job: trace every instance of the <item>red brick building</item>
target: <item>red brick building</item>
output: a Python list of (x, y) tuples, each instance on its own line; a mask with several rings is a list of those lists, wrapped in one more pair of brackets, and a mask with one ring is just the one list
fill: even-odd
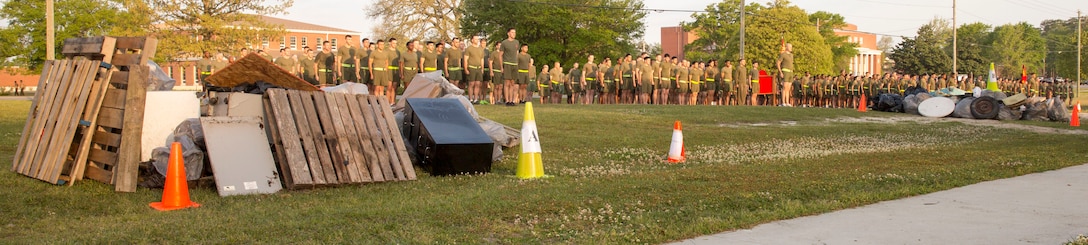
[[(262, 37), (258, 43), (248, 44), (251, 51), (262, 50), (273, 57), (278, 57), (278, 49), (285, 48), (289, 54), (303, 54), (302, 47), (308, 46), (315, 50), (324, 41), (330, 41), (334, 52), (348, 34), (353, 36), (354, 46), (360, 47), (361, 33), (355, 31), (312, 24), (267, 16), (261, 16), (261, 20), (269, 24), (282, 26), (286, 32), (283, 36), (273, 37)], [(165, 64), (160, 64), (166, 73), (179, 82), (175, 85), (183, 88), (196, 85), (196, 80), (198, 72), (194, 63), (199, 60), (199, 56), (186, 59), (181, 59)]]
[(699, 38), (692, 32), (687, 32), (683, 31), (682, 27), (676, 26), (674, 27), (662, 27), (661, 30), (661, 42), (660, 42), (663, 52), (682, 59), (686, 58), (684, 54), (684, 46), (690, 44)]

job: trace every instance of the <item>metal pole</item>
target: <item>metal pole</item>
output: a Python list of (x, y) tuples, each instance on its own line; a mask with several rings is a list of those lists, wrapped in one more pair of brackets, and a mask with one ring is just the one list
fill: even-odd
[(54, 0), (46, 0), (46, 60), (55, 60), (55, 42), (54, 19)]
[(1080, 83), (1082, 80), (1081, 76), (1082, 72), (1081, 73), (1082, 64), (1081, 66), (1082, 48), (1082, 39), (1081, 41), (1083, 35), (1081, 31), (1081, 26), (1083, 21), (1081, 18), (1081, 12), (1082, 11), (1078, 10), (1077, 23), (1078, 21), (1077, 30), (1077, 82), (1076, 80), (1077, 87), (1077, 91), (1076, 98), (1079, 99), (1081, 87)]
[(739, 30), (740, 34), (740, 51), (739, 53), (740, 59), (745, 59), (745, 18), (746, 12), (745, 8), (746, 4), (745, 5), (745, 0), (741, 0), (740, 13), (740, 26)]
[(956, 16), (956, 0), (953, 0), (953, 22), (952, 26), (953, 32), (953, 38), (952, 42), (953, 48), (953, 75), (954, 73), (953, 79), (958, 80), (958, 53), (957, 40), (958, 38)]

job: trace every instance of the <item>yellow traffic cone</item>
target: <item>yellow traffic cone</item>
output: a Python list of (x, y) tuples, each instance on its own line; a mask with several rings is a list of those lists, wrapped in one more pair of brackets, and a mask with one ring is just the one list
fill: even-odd
[(988, 75), (987, 84), (987, 88), (985, 89), (997, 92), (1001, 92), (1001, 91), (998, 86), (996, 75), (993, 62), (992, 64), (991, 62)]
[(544, 172), (541, 155), (541, 148), (531, 102), (526, 102), (523, 125), (521, 131), (521, 153), (519, 156), (516, 172), (516, 176), (521, 179), (530, 179), (544, 177)]

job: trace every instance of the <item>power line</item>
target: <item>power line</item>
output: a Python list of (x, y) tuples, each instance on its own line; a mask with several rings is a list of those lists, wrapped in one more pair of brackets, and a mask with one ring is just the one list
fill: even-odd
[(935, 8), (949, 8), (952, 6), (933, 5), (913, 4), (909, 3), (891, 2), (876, 1), (870, 0), (858, 0), (856, 1), (864, 2), (875, 3), (891, 5), (905, 6), (914, 7)]

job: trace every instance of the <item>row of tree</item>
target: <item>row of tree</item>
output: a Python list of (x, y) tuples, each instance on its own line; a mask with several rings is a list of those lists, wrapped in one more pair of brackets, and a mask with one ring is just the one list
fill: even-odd
[[(990, 63), (994, 63), (996, 72), (1002, 77), (1020, 77), (1024, 67), (1031, 73), (1041, 74), (1041, 76), (1075, 78), (1077, 46), (1076, 33), (1077, 18), (1071, 18), (1064, 20), (1046, 20), (1038, 27), (1025, 22), (1006, 24), (994, 27), (983, 23), (969, 23), (956, 27), (956, 47), (957, 71), (961, 74), (983, 75), (987, 73)], [(950, 23), (944, 19), (935, 19), (919, 28), (916, 37), (903, 39), (892, 51), (890, 58), (895, 62), (894, 71), (909, 74), (951, 73), (952, 69), (953, 35)], [(1088, 35), (1083, 34), (1082, 38), (1088, 39)]]

